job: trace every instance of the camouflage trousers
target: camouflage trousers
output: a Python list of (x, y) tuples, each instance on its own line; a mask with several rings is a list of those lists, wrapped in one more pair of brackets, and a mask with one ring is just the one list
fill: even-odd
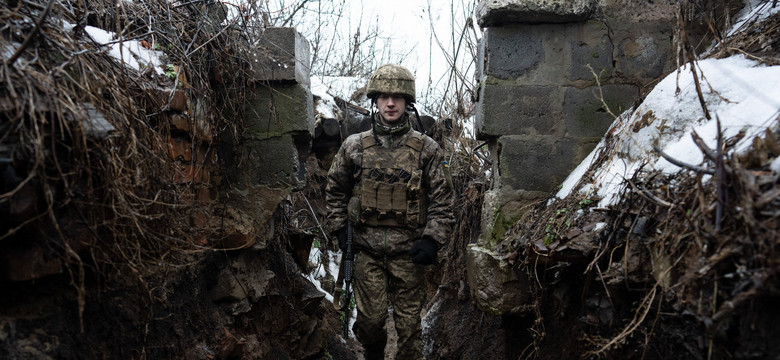
[(421, 312), (425, 294), (424, 267), (413, 263), (407, 254), (390, 258), (376, 258), (361, 252), (356, 258), (354, 275), (355, 297), (358, 312), (353, 332), (366, 350), (366, 360), (384, 359), (384, 351), (387, 338), (385, 323), (388, 317), (388, 306), (393, 305), (393, 317), (398, 338), (397, 359), (423, 359), (422, 352)]

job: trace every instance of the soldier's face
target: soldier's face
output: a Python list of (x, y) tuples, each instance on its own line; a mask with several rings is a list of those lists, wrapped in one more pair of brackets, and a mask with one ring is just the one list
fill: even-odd
[(396, 125), (399, 121), (404, 113), (406, 106), (405, 98), (401, 95), (395, 94), (380, 94), (377, 98), (377, 107), (381, 116), (380, 117), (384, 125), (392, 126)]

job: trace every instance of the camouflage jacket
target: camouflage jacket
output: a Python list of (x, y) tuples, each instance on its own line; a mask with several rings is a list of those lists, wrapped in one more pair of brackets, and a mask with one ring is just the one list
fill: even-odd
[[(395, 226), (354, 226), (353, 241), (358, 250), (367, 251), (376, 256), (395, 255), (407, 252), (411, 248), (412, 244), (423, 236), (427, 236), (435, 240), (441, 248), (449, 237), (454, 220), (452, 206), (453, 192), (448, 178), (449, 174), (442, 150), (434, 140), (427, 136), (422, 135), (422, 148), (418, 167), (422, 169), (422, 183), (427, 205), (425, 224), (414, 228)], [(328, 209), (326, 229), (331, 234), (346, 226), (348, 206), (351, 198), (360, 186), (362, 175), (363, 147), (361, 139), (373, 130), (367, 132), (354, 134), (345, 139), (334, 159), (328, 173), (328, 181), (326, 189), (326, 198)], [(412, 129), (407, 114), (405, 124), (395, 129), (389, 130), (380, 125), (374, 125), (375, 132), (383, 147), (399, 152), (413, 134), (421, 135)]]

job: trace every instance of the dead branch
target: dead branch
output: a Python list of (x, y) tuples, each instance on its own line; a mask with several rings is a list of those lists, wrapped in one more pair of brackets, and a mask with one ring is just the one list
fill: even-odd
[(727, 197), (725, 175), (725, 168), (722, 151), (723, 145), (722, 133), (721, 128), (721, 124), (718, 116), (716, 114), (717, 134), (717, 142), (716, 173), (717, 199), (716, 222), (716, 231), (720, 231), (722, 228), (722, 219), (724, 206), (727, 201)]
[(672, 207), (675, 205), (664, 200), (659, 198), (648, 191), (644, 189), (641, 189), (629, 179), (625, 179), (638, 194), (648, 200), (654, 203), (659, 206), (668, 207)]
[(671, 163), (679, 167), (683, 168), (699, 173), (703, 173), (711, 175), (715, 175), (715, 170), (701, 167), (694, 165), (688, 164), (673, 158), (669, 155), (664, 152), (655, 144), (652, 148), (660, 155), (665, 159)]
[(689, 41), (682, 12), (682, 7), (678, 3), (678, 25), (680, 30), (682, 47), (683, 51), (688, 63), (690, 64), (695, 87), (697, 92), (698, 98), (706, 119), (711, 119), (701, 88), (698, 75), (696, 71), (695, 56), (696, 58), (695, 52)]

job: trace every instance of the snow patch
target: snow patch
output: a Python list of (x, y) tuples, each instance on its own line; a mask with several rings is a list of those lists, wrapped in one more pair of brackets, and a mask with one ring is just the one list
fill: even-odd
[[(711, 118), (707, 120), (700, 104), (690, 65), (685, 66), (665, 78), (652, 90), (638, 107), (625, 112), (616, 121), (608, 132), (614, 138), (605, 138), (563, 183), (556, 197), (561, 198), (568, 196), (575, 188), (590, 195), (594, 193), (603, 200), (597, 206), (606, 207), (617, 202), (625, 178), (631, 178), (640, 167), (672, 173), (682, 170), (659, 156), (652, 147), (656, 146), (679, 161), (695, 165), (701, 164), (705, 158), (692, 139), (691, 134), (695, 131), (711, 149), (715, 149), (717, 141), (717, 121), (719, 119), (724, 140), (729, 139), (736, 142), (731, 151), (739, 153), (749, 151), (753, 138), (761, 134), (769, 127), (776, 126), (780, 108), (780, 87), (776, 86), (780, 81), (780, 66), (764, 66), (741, 55), (736, 55), (725, 59), (708, 59), (697, 62), (695, 69), (700, 81), (702, 93)], [(598, 168), (591, 179), (583, 179), (583, 175), (591, 168), (594, 156), (608, 150), (610, 156)], [(605, 149), (608, 143), (614, 148)]]
[(325, 118), (336, 119), (339, 108), (335, 100), (336, 97), (345, 100), (349, 100), (356, 91), (361, 87), (365, 80), (352, 77), (313, 76), (311, 79), (311, 88), (312, 94), (320, 97), (321, 101), (317, 102), (315, 111)]
[[(341, 261), (342, 253), (329, 251), (322, 252), (320, 246), (313, 246), (310, 251), (308, 260), (310, 264), (318, 264), (309, 274), (301, 274), (312, 283), (317, 289), (319, 291), (325, 294), (325, 299), (334, 304), (334, 296), (322, 288), (322, 281), (329, 272), (334, 278), (338, 277), (339, 270), (339, 265)], [(354, 338), (354, 334), (352, 330), (357, 316), (357, 310), (355, 306), (350, 315), (350, 319), (349, 330), (350, 336)], [(327, 274), (320, 258), (325, 255), (328, 259), (327, 263), (329, 264)], [(354, 291), (353, 293), (353, 302), (354, 300)]]
[(125, 40), (115, 39), (115, 34), (93, 26), (85, 26), (86, 33), (97, 43), (109, 47), (109, 54), (121, 62), (134, 69), (139, 71), (149, 66), (158, 75), (164, 73), (163, 65), (160, 59), (164, 56), (163, 52), (148, 49), (142, 46), (140, 41), (134, 40)]

